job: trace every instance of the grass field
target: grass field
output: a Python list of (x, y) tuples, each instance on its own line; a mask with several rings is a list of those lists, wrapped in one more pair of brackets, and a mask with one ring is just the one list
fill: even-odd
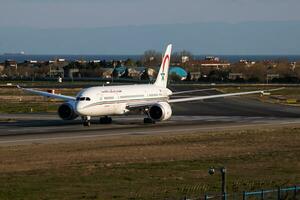
[[(25, 92), (16, 88), (2, 88), (0, 91), (0, 113), (19, 113), (42, 112), (57, 112), (58, 108), (62, 103), (62, 101), (58, 100), (51, 99), (36, 95), (34, 95)], [(77, 95), (76, 94), (80, 89), (77, 88), (73, 89), (69, 89), (64, 88), (56, 90), (56, 93), (73, 96)], [(48, 89), (40, 89), (45, 91)]]
[(11, 102), (7, 103), (1, 103), (0, 106), (0, 113), (22, 113), (41, 112), (57, 112), (59, 104), (52, 102), (47, 103), (25, 102), (20, 102), (22, 103), (14, 102)]
[(124, 136), (98, 139), (93, 141), (85, 141), (73, 143), (39, 144), (19, 146), (0, 147), (0, 199), (149, 199), (179, 199), (185, 196), (196, 197), (207, 192), (220, 192), (220, 182), (218, 174), (211, 176), (206, 172), (210, 166), (226, 166), (228, 173), (228, 191), (233, 192), (261, 189), (300, 183), (300, 127), (278, 129), (265, 129), (238, 131), (230, 131), (203, 133), (192, 132), (179, 135), (131, 136)]

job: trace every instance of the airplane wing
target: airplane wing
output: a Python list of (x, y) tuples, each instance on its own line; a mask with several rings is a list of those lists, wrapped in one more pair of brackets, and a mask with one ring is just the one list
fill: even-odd
[(38, 90), (31, 89), (25, 88), (23, 88), (18, 85), (17, 84), (17, 88), (21, 89), (27, 92), (43, 96), (51, 98), (61, 99), (65, 101), (75, 101), (76, 99), (75, 97), (67, 96), (66, 95), (54, 94)]
[(200, 100), (217, 98), (233, 96), (237, 96), (251, 94), (255, 94), (259, 93), (263, 94), (265, 92), (263, 91), (253, 91), (249, 92), (242, 92), (236, 93), (222, 94), (203, 96), (194, 96), (196, 97), (183, 98), (164, 100), (148, 101), (136, 103), (130, 103), (125, 107), (130, 110), (141, 109), (145, 108), (150, 107), (155, 104), (161, 102), (175, 103), (184, 102), (196, 101)]
[(126, 108), (130, 110), (136, 109), (140, 109), (150, 107), (154, 104), (161, 102), (175, 103), (184, 102), (195, 101), (209, 99), (226, 97), (235, 96), (247, 95), (252, 94), (264, 94), (267, 92), (275, 91), (283, 89), (284, 88), (275, 88), (277, 89), (263, 90), (254, 91), (244, 92), (232, 93), (222, 94), (203, 96), (198, 96), (186, 98), (170, 99), (163, 99), (151, 101), (148, 101), (136, 103), (133, 102), (128, 104)]
[(191, 90), (183, 91), (173, 92), (172, 95), (184, 94), (188, 93), (192, 93), (206, 91), (217, 90), (214, 88), (209, 88), (205, 89)]
[(222, 97), (237, 96), (251, 94), (255, 94), (259, 93), (263, 94), (264, 91), (253, 91), (249, 92), (243, 92), (237, 93), (221, 94), (215, 95), (201, 96), (185, 98), (175, 99), (171, 99), (167, 102), (172, 103), (185, 102), (201, 100), (207, 99), (220, 98)]
[(265, 94), (265, 92), (268, 92), (275, 91), (283, 89), (284, 88), (276, 88), (278, 89), (264, 90), (253, 91), (245, 92), (232, 93), (224, 94), (211, 95), (205, 96), (200, 96), (185, 98), (173, 99), (171, 99), (167, 102), (171, 103), (174, 103), (185, 102), (201, 100), (217, 98), (226, 97), (234, 96), (238, 96), (252, 94)]

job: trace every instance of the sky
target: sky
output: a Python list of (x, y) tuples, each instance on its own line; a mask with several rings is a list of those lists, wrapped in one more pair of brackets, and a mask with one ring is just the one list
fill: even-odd
[[(129, 27), (135, 26), (146, 29), (153, 26), (162, 27), (159, 25), (172, 25), (177, 24), (179, 27), (187, 24), (215, 24), (219, 23), (228, 24), (239, 24), (254, 22), (259, 24), (264, 23), (277, 22), (279, 26), (283, 22), (296, 22), (300, 21), (300, 0), (79, 0), (0, 0), (0, 30), (10, 30), (12, 34), (7, 33), (4, 37), (0, 38), (0, 53), (13, 50), (24, 50), (28, 49), (30, 53), (68, 53), (71, 49), (66, 48), (64, 52), (57, 49), (50, 49), (46, 50), (27, 46), (15, 45), (10, 48), (7, 41), (13, 41), (19, 36), (12, 31), (20, 30), (24, 31), (29, 29), (33, 32), (36, 30), (56, 30), (57, 38), (60, 38), (59, 32), (68, 29), (73, 29), (73, 32), (82, 31), (87, 34), (82, 36), (82, 38), (88, 37), (88, 33), (82, 30), (90, 30), (94, 28), (103, 28), (114, 27), (119, 28), (126, 32)], [(127, 38), (137, 47), (132, 50), (128, 47), (129, 53), (140, 53), (135, 51), (140, 51), (147, 46), (134, 43), (134, 38)], [(164, 46), (167, 41), (162, 41), (159, 37), (148, 39), (154, 42), (158, 41), (162, 43), (160, 47)], [(90, 44), (86, 43), (69, 53), (76, 53), (82, 47), (86, 48)], [(288, 37), (294, 30), (288, 30), (283, 33), (283, 37)], [(115, 38), (116, 42), (111, 43), (111, 47), (115, 48), (118, 44), (118, 38)], [(106, 54), (115, 54), (123, 52), (125, 50), (120, 51), (114, 50)], [(269, 54), (284, 53), (270, 49)], [(291, 53), (300, 53), (300, 49), (296, 50)], [(261, 51), (258, 47), (257, 52), (262, 53), (267, 51)], [(28, 38), (35, 44), (34, 38)], [(229, 48), (228, 53), (234, 53)], [(48, 40), (49, 45), (54, 41)], [(190, 47), (195, 50), (195, 45)], [(93, 53), (105, 53), (101, 51)], [(93, 52), (80, 52), (83, 53), (91, 53)], [(218, 49), (214, 49), (217, 54)], [(127, 47), (121, 47), (122, 50)]]

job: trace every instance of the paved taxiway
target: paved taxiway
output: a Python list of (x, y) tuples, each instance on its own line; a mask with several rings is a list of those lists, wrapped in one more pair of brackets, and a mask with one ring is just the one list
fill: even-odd
[[(171, 120), (155, 124), (145, 125), (142, 123), (143, 117), (134, 115), (117, 117), (113, 117), (113, 124), (107, 125), (98, 124), (97, 119), (94, 119), (91, 127), (83, 127), (80, 120), (77, 120), (68, 122), (60, 120), (56, 113), (50, 114), (45, 113), (33, 114), (0, 114), (0, 145), (9, 145), (38, 143), (61, 142), (84, 140), (89, 140), (101, 137), (105, 137), (125, 135), (176, 134), (174, 133), (213, 131), (220, 130), (243, 129), (262, 127), (280, 127), (288, 125), (300, 125), (300, 108), (282, 105), (263, 103), (255, 99), (244, 97), (235, 97), (233, 98), (224, 98), (186, 103), (181, 103), (173, 105), (173, 116)], [(207, 91), (193, 95), (208, 95), (218, 93), (217, 91)]]

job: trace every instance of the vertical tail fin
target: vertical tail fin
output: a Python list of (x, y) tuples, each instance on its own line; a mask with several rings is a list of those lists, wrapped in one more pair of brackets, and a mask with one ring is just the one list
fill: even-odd
[(166, 51), (162, 60), (161, 66), (155, 82), (154, 85), (162, 87), (167, 87), (168, 78), (168, 74), (169, 70), (170, 60), (172, 48), (172, 44), (169, 44), (167, 47)]

